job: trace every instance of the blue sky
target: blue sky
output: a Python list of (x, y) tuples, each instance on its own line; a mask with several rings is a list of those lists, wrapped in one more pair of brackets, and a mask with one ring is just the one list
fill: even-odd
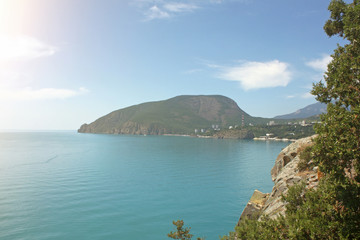
[(101, 116), (118, 109), (143, 102), (162, 100), (179, 95), (189, 94), (193, 95), (220, 94), (234, 99), (243, 110), (253, 116), (268, 117), (289, 113), (316, 101), (309, 93), (313, 83), (321, 80), (332, 53), (341, 39), (327, 37), (322, 28), (329, 15), (327, 8), (329, 1), (315, 0), (166, 0), (0, 0), (0, 129), (17, 129), (52, 130), (77, 129), (82, 123), (89, 123)]

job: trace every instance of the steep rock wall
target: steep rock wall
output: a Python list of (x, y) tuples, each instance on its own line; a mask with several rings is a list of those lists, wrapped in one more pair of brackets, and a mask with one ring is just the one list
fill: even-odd
[(246, 217), (254, 219), (261, 217), (263, 215), (267, 215), (271, 218), (277, 218), (280, 214), (285, 215), (286, 205), (282, 200), (282, 195), (287, 193), (289, 187), (304, 180), (306, 183), (308, 188), (313, 188), (317, 186), (318, 180), (317, 167), (304, 171), (299, 171), (297, 167), (300, 160), (300, 153), (307, 147), (313, 144), (312, 140), (315, 136), (305, 138), (300, 139), (283, 149), (278, 156), (272, 169), (271, 174), (274, 185), (271, 193), (265, 194), (255, 190), (253, 196), (261, 196), (262, 201), (253, 201), (257, 198), (252, 197), (243, 211), (238, 223)]

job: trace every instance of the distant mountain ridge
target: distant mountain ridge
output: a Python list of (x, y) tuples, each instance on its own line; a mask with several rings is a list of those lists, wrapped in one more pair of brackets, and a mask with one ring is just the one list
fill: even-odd
[(313, 104), (312, 104), (305, 107), (294, 112), (289, 114), (281, 115), (274, 117), (276, 119), (295, 119), (306, 118), (321, 114), (326, 112), (327, 106), (327, 105), (323, 103), (318, 102)]
[(89, 124), (83, 124), (78, 131), (81, 133), (97, 133), (120, 134), (147, 134), (151, 135), (174, 134), (187, 134), (194, 133), (195, 129), (202, 129), (209, 128), (213, 125), (221, 127), (227, 127), (231, 125), (240, 125), (243, 118), (247, 123), (261, 121), (265, 122), (265, 119), (252, 117), (241, 109), (238, 106), (232, 99), (219, 95), (183, 95), (161, 101), (143, 103), (114, 111), (104, 116)]
[(190, 134), (203, 133), (208, 130), (213, 130), (226, 129), (237, 126), (261, 125), (265, 125), (276, 120), (276, 124), (287, 124), (289, 119), (302, 119), (319, 114), (326, 111), (326, 105), (317, 103), (310, 105), (291, 114), (284, 115), (273, 118), (268, 118), (252, 117), (240, 108), (235, 101), (227, 97), (219, 95), (183, 95), (160, 101), (143, 103), (114, 111), (100, 118), (89, 124), (83, 124), (78, 130), (79, 133), (130, 134), (141, 135)]

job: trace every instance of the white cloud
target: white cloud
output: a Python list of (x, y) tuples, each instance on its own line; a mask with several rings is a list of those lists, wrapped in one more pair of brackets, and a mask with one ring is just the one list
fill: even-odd
[(0, 61), (19, 60), (25, 60), (42, 57), (49, 56), (54, 54), (59, 50), (55, 47), (47, 44), (35, 38), (28, 36), (22, 35), (18, 36), (0, 35)]
[(240, 66), (232, 67), (224, 67), (222, 73), (218, 76), (222, 79), (232, 81), (238, 81), (243, 89), (247, 90), (254, 89), (267, 88), (271, 87), (286, 86), (291, 80), (291, 73), (288, 68), (288, 64), (277, 60), (266, 62), (243, 62)]
[(294, 99), (292, 98), (300, 99), (298, 98), (309, 99), (314, 98), (316, 97), (309, 92), (311, 91), (304, 93), (297, 93), (292, 95), (288, 95), (284, 97), (287, 99)]
[(146, 14), (147, 18), (147, 20), (160, 19), (169, 18), (170, 16), (171, 15), (167, 12), (162, 10), (158, 7), (155, 5), (151, 7)]
[(58, 48), (50, 45), (30, 36), (22, 35), (15, 36), (5, 35), (0, 35), (0, 100), (10, 100), (21, 101), (38, 100), (65, 99), (80, 95), (90, 91), (85, 88), (74, 89), (54, 88), (45, 88), (35, 89), (28, 87), (31, 82), (28, 78), (27, 74), (23, 72), (19, 72), (11, 69), (11, 64), (6, 64), (9, 62), (13, 62), (36, 59), (37, 58), (50, 56), (55, 54), (58, 50)]
[(2, 99), (15, 100), (41, 100), (60, 99), (64, 99), (68, 98), (87, 93), (90, 91), (85, 88), (80, 88), (77, 90), (68, 89), (50, 88), (33, 89), (31, 88), (24, 88), (22, 89), (2, 89), (0, 92), (0, 98)]
[(308, 66), (312, 68), (317, 71), (325, 72), (327, 70), (327, 66), (330, 62), (332, 59), (333, 58), (329, 55), (323, 55), (323, 57), (322, 58), (313, 60), (305, 63)]
[[(189, 12), (193, 12), (198, 9), (211, 5), (217, 4), (221, 4), (225, 1), (223, 0), (175, 0), (171, 1), (167, 0), (135, 0), (130, 3), (137, 8), (143, 13), (145, 17), (145, 21), (150, 21), (156, 19), (166, 19), (170, 18), (175, 17), (183, 13)], [(242, 2), (246, 0), (235, 0)]]
[(191, 4), (174, 2), (167, 3), (157, 2), (158, 5), (154, 5), (148, 9), (145, 15), (146, 15), (146, 21), (150, 21), (154, 19), (164, 19), (172, 17), (176, 15), (177, 14), (184, 12), (190, 12), (198, 8), (195, 4)]
[(192, 11), (198, 8), (199, 7), (193, 4), (179, 3), (174, 2), (172, 3), (168, 3), (164, 5), (164, 8), (169, 11), (172, 12), (177, 12), (175, 13), (183, 12), (187, 12)]

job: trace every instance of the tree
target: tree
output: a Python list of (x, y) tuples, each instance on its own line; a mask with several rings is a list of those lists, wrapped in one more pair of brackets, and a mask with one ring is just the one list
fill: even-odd
[[(184, 221), (182, 220), (178, 220), (175, 222), (174, 220), (173, 223), (176, 227), (176, 232), (172, 232), (172, 230), (168, 235), (167, 233), (168, 237), (169, 237), (173, 239), (190, 240), (193, 236), (194, 235), (190, 234), (190, 227), (188, 228), (183, 228), (184, 224)], [(197, 238), (197, 240), (202, 240), (201, 238)]]
[(324, 77), (325, 83), (321, 82), (314, 84), (312, 92), (318, 101), (328, 104), (327, 109), (327, 113), (321, 116), (321, 124), (318, 124), (315, 129), (319, 136), (316, 138), (314, 148), (314, 160), (319, 166), (321, 171), (326, 174), (328, 179), (327, 184), (332, 185), (334, 190), (332, 195), (334, 209), (341, 208), (335, 215), (339, 224), (345, 222), (345, 234), (355, 233), (360, 234), (360, 116), (360, 0), (353, 0), (353, 2), (348, 4), (341, 0), (332, 0), (328, 8), (331, 14), (330, 19), (326, 23), (324, 27), (325, 32), (330, 36), (338, 35), (348, 42), (342, 46), (339, 45), (332, 55), (332, 60), (328, 65), (327, 70)]
[(331, 14), (330, 19), (325, 24), (324, 29), (328, 36), (338, 35), (348, 41), (343, 47), (339, 45), (332, 55), (332, 60), (329, 64), (324, 77), (325, 83), (321, 81), (314, 85), (312, 92), (318, 101), (328, 104), (327, 113), (321, 116), (321, 124), (317, 125), (315, 130), (320, 136), (316, 139), (315, 152), (315, 160), (319, 165), (321, 170), (332, 175), (334, 178), (343, 182), (349, 180), (360, 183), (360, 74), (360, 0), (355, 0), (351, 3), (347, 4), (342, 0), (332, 0), (328, 8)]

